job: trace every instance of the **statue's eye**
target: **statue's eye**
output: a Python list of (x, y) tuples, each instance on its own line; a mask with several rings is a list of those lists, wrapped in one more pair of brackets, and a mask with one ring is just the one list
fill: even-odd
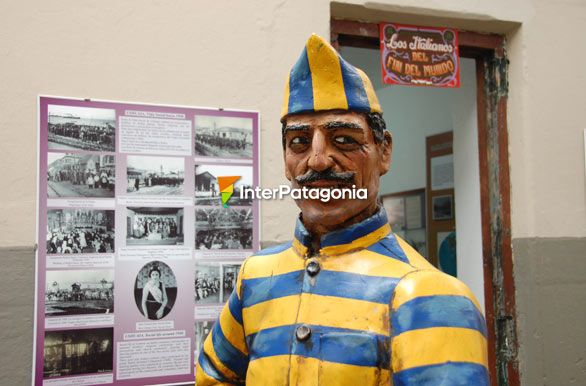
[(357, 144), (357, 141), (353, 138), (349, 136), (335, 136), (333, 140), (338, 144), (342, 145), (346, 145)]
[(290, 145), (294, 145), (307, 144), (308, 142), (307, 138), (303, 136), (298, 136), (293, 138), (292, 138), (290, 142)]

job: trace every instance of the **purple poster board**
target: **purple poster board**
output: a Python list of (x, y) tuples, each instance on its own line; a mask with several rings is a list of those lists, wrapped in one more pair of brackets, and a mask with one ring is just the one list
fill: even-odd
[[(33, 361), (34, 385), (122, 385), (192, 384), (194, 380), (194, 360), (212, 324), (234, 287), (242, 261), (259, 248), (259, 202), (239, 198), (239, 188), (259, 185), (259, 112), (192, 107), (167, 106), (41, 96), (39, 100), (38, 196), (35, 339)], [(227, 207), (222, 206), (217, 177), (240, 175)]]

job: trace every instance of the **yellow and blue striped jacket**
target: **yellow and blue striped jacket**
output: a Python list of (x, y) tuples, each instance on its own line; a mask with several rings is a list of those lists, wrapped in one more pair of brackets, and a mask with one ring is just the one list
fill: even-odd
[(309, 257), (310, 236), (298, 220), (294, 242), (264, 250), (247, 259), (241, 268), (236, 287), (205, 342), (196, 366), (196, 386), (216, 385), (321, 385), (363, 386), (378, 385), (448, 385), (488, 385), (486, 327), (479, 305), (467, 287), (458, 280), (435, 269), (411, 247), (391, 232), (385, 212), (381, 211), (361, 223), (323, 236), (318, 254)]

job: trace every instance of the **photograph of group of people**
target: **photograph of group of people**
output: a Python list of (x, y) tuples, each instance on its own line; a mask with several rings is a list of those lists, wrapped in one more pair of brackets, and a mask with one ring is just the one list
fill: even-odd
[(242, 262), (231, 262), (201, 261), (196, 261), (195, 284), (195, 305), (225, 303), (235, 287), (239, 272)]
[(173, 157), (136, 156), (130, 155), (127, 158), (127, 193), (130, 195), (184, 195), (184, 177), (185, 163), (183, 158)]
[(195, 210), (196, 226), (195, 245), (197, 250), (209, 250), (220, 249), (241, 250), (252, 249), (253, 239), (252, 228), (253, 230), (253, 222), (252, 209), (220, 208), (203, 208)]
[(66, 150), (79, 149), (84, 150), (107, 151), (113, 152), (115, 149), (115, 110), (111, 109), (92, 108), (60, 105), (48, 105), (48, 145), (49, 149), (61, 149)]
[(218, 177), (225, 176), (240, 176), (240, 179), (234, 183), (234, 191), (232, 196), (229, 201), (230, 206), (252, 206), (252, 197), (241, 198), (240, 190), (253, 187), (253, 168), (250, 166), (228, 165), (213, 165), (204, 164), (195, 166), (195, 205), (222, 206), (221, 196), (218, 181)]
[(127, 233), (126, 237), (127, 245), (182, 245), (184, 240), (183, 227), (184, 212), (183, 208), (133, 207), (127, 207)]
[(139, 271), (136, 277), (134, 293), (136, 304), (139, 311), (143, 316), (151, 320), (159, 320), (164, 318), (172, 309), (175, 303), (177, 292), (177, 283), (175, 275), (169, 265), (161, 261), (151, 261), (143, 266)]
[(114, 225), (114, 210), (108, 210), (63, 209), (49, 209), (47, 215), (47, 254), (101, 253), (114, 253), (115, 232)]
[(95, 328), (91, 329), (68, 330), (62, 331), (45, 331), (43, 365), (43, 378), (47, 378), (85, 374), (90, 374), (112, 372), (113, 368), (113, 328)]
[(114, 197), (115, 191), (115, 155), (103, 155), (79, 153), (48, 153), (47, 184), (47, 191), (48, 197)]
[(81, 315), (86, 314), (110, 314), (114, 312), (114, 270), (64, 270), (62, 271), (46, 271), (46, 277), (45, 300), (45, 316), (49, 317), (54, 316)]
[(252, 118), (227, 117), (199, 115), (195, 117), (195, 155), (208, 157), (238, 159), (251, 159), (253, 150), (252, 123)]

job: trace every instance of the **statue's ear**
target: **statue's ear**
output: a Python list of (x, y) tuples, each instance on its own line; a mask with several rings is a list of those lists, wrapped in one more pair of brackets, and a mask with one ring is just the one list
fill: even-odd
[(385, 174), (389, 171), (391, 164), (392, 149), (393, 145), (392, 136), (390, 132), (385, 130), (384, 133), (383, 141), (380, 145), (381, 156), (380, 159), (380, 174), (381, 176)]

